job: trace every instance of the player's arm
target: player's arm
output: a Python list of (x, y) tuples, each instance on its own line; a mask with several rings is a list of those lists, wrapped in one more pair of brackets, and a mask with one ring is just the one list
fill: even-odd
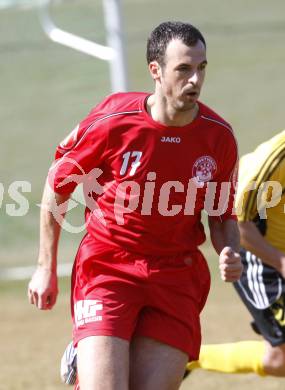
[(28, 293), (30, 302), (39, 308), (44, 310), (52, 308), (56, 301), (58, 292), (56, 267), (57, 263), (57, 252), (58, 244), (61, 228), (70, 195), (75, 189), (77, 185), (84, 182), (93, 168), (99, 166), (104, 161), (108, 140), (110, 125), (98, 125), (96, 119), (102, 115), (100, 106), (99, 109), (94, 109), (66, 138), (57, 148), (55, 156), (55, 161), (49, 170), (47, 182), (45, 186), (42, 202), (40, 224), (40, 245), (38, 263), (37, 268), (29, 284)]
[(44, 189), (41, 206), (40, 221), (40, 241), (39, 254), (37, 268), (33, 275), (28, 287), (28, 295), (30, 303), (43, 310), (51, 309), (55, 303), (58, 294), (57, 275), (57, 252), (59, 239), (61, 228), (61, 222), (64, 217), (68, 201), (70, 194), (59, 195), (53, 191), (47, 181)]
[(285, 278), (285, 254), (276, 248), (275, 248), (269, 243), (265, 239), (252, 221), (241, 221), (238, 223), (241, 239), (241, 245), (247, 250), (251, 252), (261, 259), (265, 263), (271, 266), (277, 270)]
[[(224, 141), (221, 148), (220, 167), (219, 174), (215, 179), (217, 184), (214, 201), (214, 210), (223, 209), (223, 211), (218, 215), (209, 214), (208, 222), (210, 231), (210, 235), (212, 243), (219, 257), (219, 267), (222, 280), (229, 282), (233, 282), (239, 279), (241, 275), (243, 267), (239, 253), (239, 249), (240, 241), (239, 232), (234, 210), (234, 203), (236, 188), (236, 184), (238, 169), (238, 151), (236, 142), (231, 132), (227, 132), (224, 136)], [(228, 192), (224, 193), (223, 184), (228, 184), (227, 191)]]
[(240, 239), (239, 232), (236, 220), (232, 219), (228, 219), (222, 220), (215, 218), (209, 217), (208, 221), (209, 223), (210, 234), (212, 243), (216, 251), (219, 256), (219, 266), (222, 280), (229, 282), (233, 282), (239, 279), (241, 275), (243, 269), (239, 253), (239, 245)]

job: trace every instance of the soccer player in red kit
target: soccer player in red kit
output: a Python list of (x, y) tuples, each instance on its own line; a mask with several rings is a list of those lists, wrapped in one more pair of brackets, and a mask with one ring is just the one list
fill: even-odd
[[(207, 62), (205, 41), (201, 33), (192, 25), (179, 22), (161, 23), (151, 34), (146, 48), (149, 70), (155, 84), (154, 93), (120, 93), (109, 96), (95, 108), (90, 113), (57, 149), (55, 162), (50, 170), (42, 201), (39, 263), (30, 283), (28, 292), (30, 301), (40, 309), (50, 309), (55, 304), (57, 293), (56, 258), (60, 230), (59, 205), (63, 209), (78, 183), (82, 183), (86, 202), (86, 233), (77, 252), (72, 275), (72, 309), (74, 345), (78, 347), (78, 368), (80, 390), (177, 389), (182, 379), (186, 362), (198, 358), (201, 340), (199, 315), (207, 298), (210, 280), (207, 264), (198, 247), (205, 239), (200, 212), (205, 208), (209, 215), (209, 224), (212, 242), (218, 254), (222, 279), (231, 282), (238, 279), (242, 270), (239, 254), (239, 235), (233, 209), (234, 184), (237, 159), (237, 146), (230, 125), (198, 100), (204, 79)], [(222, 190), (223, 184), (227, 185), (227, 191)]]

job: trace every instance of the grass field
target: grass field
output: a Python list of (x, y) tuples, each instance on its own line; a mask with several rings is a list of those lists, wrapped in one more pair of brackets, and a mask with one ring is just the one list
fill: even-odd
[[(0, 195), (0, 267), (6, 267), (35, 264), (37, 252), (39, 203), (43, 184), (56, 145), (101, 98), (110, 92), (108, 70), (106, 64), (48, 41), (41, 29), (35, 8), (9, 8), (0, 10), (0, 111), (1, 131), (0, 154), (0, 184), (4, 189), (3, 202)], [(152, 90), (152, 85), (145, 63), (145, 42), (149, 31), (162, 20), (176, 19), (190, 20), (202, 30), (207, 40), (209, 65), (206, 83), (201, 99), (220, 113), (233, 125), (243, 154), (284, 127), (284, 103), (285, 79), (284, 75), (285, 5), (283, 0), (268, 1), (264, 0), (202, 0), (198, 2), (183, 0), (172, 2), (164, 0), (123, 0), (124, 23), (127, 41), (130, 82), (132, 90)], [(0, 323), (1, 345), (0, 372), (0, 390), (43, 389), (52, 390), (65, 388), (59, 384), (57, 372), (60, 355), (64, 346), (70, 338), (68, 298), (68, 281), (63, 279), (61, 297), (54, 311), (47, 313), (37, 312), (26, 303), (26, 283), (6, 282), (0, 285), (0, 305), (3, 315)], [(250, 329), (248, 315), (234, 294), (230, 286), (222, 284), (217, 278), (214, 266), (216, 259), (212, 252), (205, 246), (213, 274), (213, 286), (207, 308), (203, 315), (203, 327), (204, 341), (211, 342), (239, 340), (254, 336)], [(88, 0), (70, 0), (58, 4), (53, 11), (57, 23), (65, 29), (70, 30), (88, 38), (104, 42), (104, 33), (101, 2)], [(284, 389), (284, 379), (260, 379), (252, 375), (236, 376), (195, 372), (183, 385), (182, 389), (244, 389)], [(29, 209), (26, 215), (19, 217), (7, 216), (6, 207), (12, 201), (7, 189), (14, 180), (30, 181), (32, 191), (25, 194), (29, 202)], [(81, 236), (64, 233), (59, 257), (61, 262), (71, 262)], [(73, 218), (77, 221), (82, 210), (77, 209)]]

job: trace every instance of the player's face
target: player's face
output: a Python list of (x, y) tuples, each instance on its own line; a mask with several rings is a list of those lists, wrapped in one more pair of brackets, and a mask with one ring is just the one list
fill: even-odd
[(199, 97), (205, 76), (205, 70), (207, 63), (205, 45), (199, 40), (196, 45), (191, 47), (187, 46), (180, 40), (172, 40), (169, 44), (166, 50), (164, 65), (161, 69), (160, 85), (162, 94), (167, 100), (170, 105), (177, 111), (186, 111), (194, 108)]

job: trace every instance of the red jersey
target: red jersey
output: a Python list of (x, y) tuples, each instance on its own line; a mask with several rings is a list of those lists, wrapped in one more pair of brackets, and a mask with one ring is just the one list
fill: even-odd
[[(201, 212), (205, 207), (205, 199), (213, 210), (212, 214), (221, 219), (236, 218), (233, 214), (234, 181), (238, 155), (236, 142), (229, 124), (205, 105), (199, 102), (199, 113), (191, 123), (182, 127), (170, 127), (154, 121), (146, 110), (146, 100), (149, 95), (145, 93), (120, 93), (109, 96), (97, 106), (90, 113), (58, 147), (56, 153), (56, 160), (49, 173), (49, 182), (56, 193), (72, 193), (78, 183), (82, 183), (86, 202), (86, 229), (100, 243), (110, 246), (118, 246), (132, 252), (150, 255), (170, 255), (194, 250), (205, 241), (204, 229), (201, 223)], [(230, 183), (227, 199), (223, 200), (220, 196), (220, 187), (223, 182)], [(212, 203), (211, 193), (215, 187), (217, 182), (217, 190)]]

